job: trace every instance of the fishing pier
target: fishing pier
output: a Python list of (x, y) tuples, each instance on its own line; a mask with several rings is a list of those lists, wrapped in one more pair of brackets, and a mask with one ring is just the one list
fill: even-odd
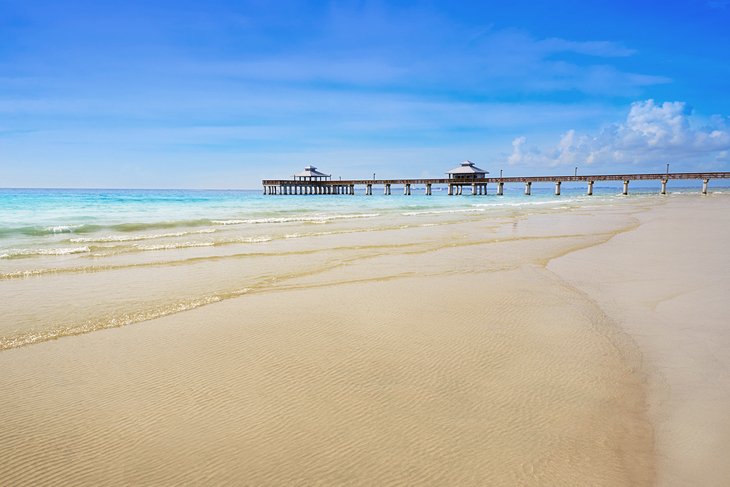
[(264, 195), (355, 195), (355, 187), (364, 187), (366, 195), (372, 195), (374, 186), (381, 187), (383, 195), (391, 195), (393, 186), (402, 187), (403, 195), (412, 195), (412, 186), (420, 185), (424, 187), (424, 195), (431, 195), (434, 184), (447, 187), (447, 195), (461, 195), (465, 193), (473, 195), (486, 195), (489, 186), (493, 187), (496, 195), (503, 195), (505, 184), (524, 184), (524, 194), (530, 196), (533, 183), (554, 183), (555, 195), (560, 195), (562, 182), (584, 182), (586, 186), (586, 195), (592, 195), (594, 183), (600, 181), (618, 181), (623, 183), (622, 194), (627, 195), (631, 181), (653, 180), (661, 182), (660, 194), (666, 194), (668, 182), (672, 180), (695, 180), (702, 181), (701, 194), (707, 194), (710, 180), (730, 178), (730, 172), (669, 173), (601, 174), (589, 175), (494, 177), (487, 177), (488, 172), (478, 168), (469, 161), (465, 161), (461, 166), (448, 172), (448, 178), (382, 179), (360, 179), (332, 180), (331, 176), (317, 171), (315, 167), (309, 166), (301, 173), (294, 175), (292, 179), (278, 179), (262, 180)]

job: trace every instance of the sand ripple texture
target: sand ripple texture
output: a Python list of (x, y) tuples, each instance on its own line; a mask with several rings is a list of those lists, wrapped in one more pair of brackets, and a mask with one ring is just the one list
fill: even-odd
[(250, 296), (160, 319), (154, 325), (115, 329), (0, 353), (0, 388), (13, 393), (0, 395), (0, 484), (7, 485), (643, 485), (651, 481), (651, 432), (644, 419), (642, 382), (634, 369), (636, 359), (597, 308), (537, 266), (495, 273), (363, 283)]

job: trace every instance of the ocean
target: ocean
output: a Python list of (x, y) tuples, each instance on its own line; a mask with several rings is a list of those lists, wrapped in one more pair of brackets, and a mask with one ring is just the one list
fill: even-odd
[[(552, 185), (534, 186), (532, 196), (525, 196), (521, 185), (506, 185), (504, 196), (448, 196), (444, 188), (434, 188), (434, 196), (425, 196), (422, 188), (413, 188), (413, 194), (407, 197), (394, 187), (392, 196), (376, 194), (264, 196), (261, 191), (177, 190), (0, 189), (0, 350), (54, 338), (143, 321), (249, 293), (282, 286), (286, 281), (312, 273), (320, 273), (354, 259), (390, 251), (387, 235), (406, 229), (426, 229), (470, 221), (483, 222), (517, 219), (531, 213), (611, 204), (624, 198), (617, 186), (595, 186), (593, 196), (585, 196), (583, 185), (564, 185), (562, 195), (555, 197)], [(629, 199), (656, 195), (656, 188), (633, 189)], [(406, 245), (401, 237), (393, 237), (395, 247)], [(429, 232), (421, 243), (430, 241)]]

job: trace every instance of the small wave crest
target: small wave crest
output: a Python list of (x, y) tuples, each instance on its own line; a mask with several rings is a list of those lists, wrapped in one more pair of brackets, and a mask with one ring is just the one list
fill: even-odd
[(38, 256), (58, 256), (82, 253), (88, 253), (92, 250), (87, 246), (80, 246), (82, 247), (66, 248), (36, 249), (11, 249), (0, 255), (0, 259), (7, 259), (27, 257)]
[(457, 209), (435, 210), (416, 211), (406, 212), (401, 213), (404, 216), (415, 216), (433, 214), (444, 214), (467, 213), (474, 213), (483, 212), (486, 210), (482, 208), (466, 208), (464, 209)]
[(70, 242), (77, 243), (97, 243), (120, 242), (128, 242), (150, 240), (161, 238), (169, 238), (180, 237), (188, 235), (205, 234), (215, 233), (217, 229), (205, 229), (201, 230), (188, 232), (180, 232), (156, 234), (129, 236), (119, 236), (113, 235), (98, 237), (80, 237), (68, 239)]
[(214, 225), (229, 225), (252, 224), (279, 223), (299, 222), (308, 223), (323, 223), (334, 220), (362, 218), (370, 218), (380, 216), (380, 213), (362, 213), (358, 214), (312, 215), (290, 217), (276, 217), (248, 219), (211, 220)]
[(256, 236), (252, 237), (246, 237), (216, 241), (194, 242), (195, 241), (180, 242), (165, 244), (147, 245), (139, 244), (135, 245), (136, 249), (145, 251), (162, 250), (169, 250), (190, 248), (203, 247), (210, 247), (240, 243), (261, 243), (271, 241), (274, 237), (266, 236)]
[(123, 223), (109, 226), (108, 228), (122, 232), (132, 232), (149, 230), (175, 228), (178, 227), (194, 227), (211, 225), (213, 221), (206, 219), (197, 219), (193, 220), (178, 220), (154, 222), (142, 223)]
[(100, 229), (103, 227), (97, 225), (82, 224), (78, 225), (63, 225), (41, 226), (9, 227), (11, 228), (0, 228), (0, 237), (6, 237), (16, 235), (20, 235), (36, 237), (66, 233), (89, 233)]

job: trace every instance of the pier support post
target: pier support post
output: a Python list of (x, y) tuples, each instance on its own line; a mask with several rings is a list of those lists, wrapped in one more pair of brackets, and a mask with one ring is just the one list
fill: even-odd
[(472, 183), (471, 194), (472, 195), (474, 196), (477, 195), (477, 185), (476, 183)]
[(367, 184), (366, 187), (366, 195), (372, 195), (372, 184)]
[(384, 187), (384, 195), (390, 195), (391, 193), (391, 191), (390, 184), (388, 184), (386, 183)]
[(629, 180), (624, 180), (623, 183), (623, 195), (627, 195), (628, 194), (628, 190)]
[(406, 183), (404, 186), (404, 195), (411, 195), (411, 188), (409, 183)]
[(531, 186), (532, 182), (528, 181), (526, 182), (525, 183), (525, 187), (524, 194), (529, 196), (530, 194), (531, 196)]
[(350, 185), (350, 195), (355, 195), (355, 185), (353, 184), (354, 185)]
[(589, 196), (593, 195), (593, 189), (594, 181), (588, 181), (587, 193), (585, 193)]
[(501, 195), (500, 196), (504, 194), (504, 182), (499, 182), (498, 184), (497, 195)]
[(558, 196), (561, 194), (561, 181), (556, 181), (555, 184), (555, 195)]
[(706, 195), (708, 190), (708, 187), (709, 179), (704, 179), (703, 181), (702, 190), (702, 194)]
[(449, 184), (448, 187), (448, 193), (446, 193), (450, 196), (453, 195), (453, 185)]
[(432, 187), (431, 183), (427, 183), (426, 186), (426, 190), (425, 194), (430, 196), (431, 194), (432, 196)]
[(664, 180), (661, 180), (661, 189), (660, 194), (665, 195), (666, 193), (667, 180), (666, 179), (662, 179)]

